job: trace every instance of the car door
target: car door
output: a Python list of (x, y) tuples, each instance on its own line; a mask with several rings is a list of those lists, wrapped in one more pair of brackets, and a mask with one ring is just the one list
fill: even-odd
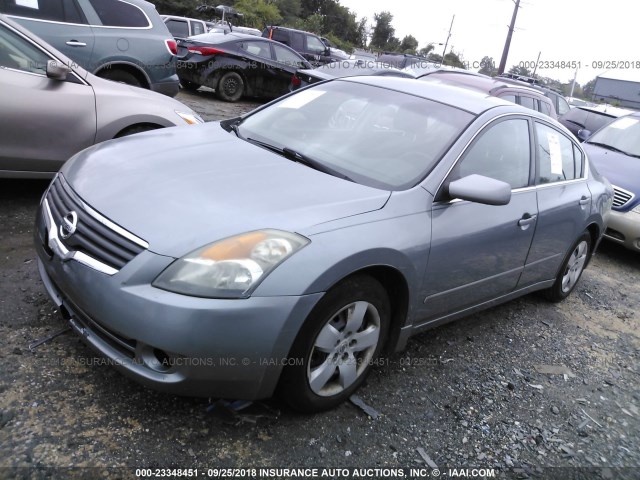
[(271, 45), (269, 41), (257, 39), (256, 40), (244, 41), (238, 43), (239, 48), (243, 55), (244, 60), (249, 64), (244, 71), (246, 77), (252, 94), (259, 96), (276, 96), (278, 79), (277, 64), (272, 58)]
[(17, 32), (0, 24), (0, 118), (0, 146), (0, 170), (54, 172), (72, 155), (94, 143), (96, 132), (96, 114), (93, 88), (71, 74), (66, 81), (49, 79), (46, 75), (46, 63), (53, 58)]
[(93, 30), (88, 24), (87, 20), (76, 0), (51, 0), (43, 1), (5, 0), (3, 12), (11, 15), (13, 20), (22, 25), (86, 69), (91, 71), (91, 60), (95, 42)]
[(282, 95), (289, 92), (289, 86), (292, 77), (298, 69), (306, 67), (304, 59), (291, 50), (276, 44), (272, 44), (274, 58), (276, 62), (275, 69), (275, 74), (273, 80), (274, 94), (278, 95)]
[[(432, 210), (432, 236), (431, 251), (424, 281), (424, 306), (423, 317), (428, 321), (504, 295), (514, 290), (522, 273), (534, 233), (537, 216), (536, 191), (530, 184), (533, 176), (530, 125), (525, 116), (509, 116), (494, 122), (482, 130), (446, 178), (436, 197)], [(512, 186), (511, 200), (507, 205), (495, 206), (448, 198), (447, 183), (472, 174), (477, 174), (506, 182)]]
[(588, 187), (586, 177), (586, 162), (581, 150), (567, 135), (549, 124), (538, 121), (534, 123), (536, 157), (537, 158), (536, 185), (539, 213), (533, 244), (526, 263), (525, 271), (520, 282), (520, 286), (526, 286), (555, 277), (564, 257), (572, 245), (583, 232), (590, 213), (591, 203), (591, 193)]

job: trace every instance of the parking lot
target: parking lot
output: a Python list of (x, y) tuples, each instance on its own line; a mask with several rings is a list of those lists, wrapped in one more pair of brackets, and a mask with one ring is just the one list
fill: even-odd
[[(67, 327), (40, 283), (32, 240), (35, 211), (47, 181), (0, 180), (0, 468), (0, 477), (30, 477), (51, 467), (99, 467), (99, 476), (134, 477), (136, 468), (293, 467), (418, 467), (433, 462), (440, 468), (496, 468), (499, 476), (558, 478), (637, 478), (640, 453), (640, 256), (610, 243), (603, 244), (573, 294), (563, 303), (551, 304), (534, 294), (411, 338), (407, 351), (384, 358), (359, 394), (367, 409), (350, 403), (328, 412), (309, 416), (290, 412), (276, 399), (255, 403), (237, 412), (205, 399), (183, 398), (157, 393), (131, 382), (104, 363), (70, 331), (31, 350), (29, 345)], [(208, 121), (234, 117), (260, 105), (254, 102), (226, 103), (215, 100), (212, 92), (204, 89), (196, 93), (180, 93), (178, 97)]]

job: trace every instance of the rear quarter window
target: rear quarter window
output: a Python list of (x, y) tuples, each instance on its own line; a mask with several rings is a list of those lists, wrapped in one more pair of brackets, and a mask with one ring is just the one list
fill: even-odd
[(2, 13), (30, 18), (46, 20), (69, 23), (83, 24), (87, 22), (75, 0), (5, 0), (0, 3)]
[(145, 13), (140, 8), (122, 0), (88, 0), (100, 19), (102, 26), (132, 28), (146, 28), (151, 26)]

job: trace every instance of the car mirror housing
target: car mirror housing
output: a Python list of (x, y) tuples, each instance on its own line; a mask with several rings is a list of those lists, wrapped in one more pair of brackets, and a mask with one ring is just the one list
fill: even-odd
[(589, 130), (585, 129), (580, 129), (577, 133), (577, 138), (581, 141), (583, 142), (587, 140), (592, 134), (593, 133)]
[(450, 183), (448, 188), (450, 196), (455, 199), (467, 200), (473, 202), (490, 205), (505, 205), (510, 202), (511, 194), (511, 187), (508, 183), (480, 175), (472, 174)]
[(71, 68), (66, 65), (50, 59), (47, 63), (46, 72), (47, 77), (54, 80), (58, 80), (62, 81), (66, 80), (68, 74), (72, 71)]

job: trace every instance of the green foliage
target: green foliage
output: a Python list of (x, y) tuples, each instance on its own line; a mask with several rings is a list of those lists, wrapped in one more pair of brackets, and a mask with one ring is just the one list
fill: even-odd
[(434, 51), (435, 47), (436, 46), (432, 43), (430, 43), (426, 45), (426, 46), (419, 50), (419, 54), (426, 57), (427, 56), (428, 56)]
[(492, 57), (484, 56), (480, 62), (480, 68), (477, 72), (489, 76), (496, 76), (498, 71), (497, 67), (496, 67), (494, 59)]
[(276, 5), (270, 3), (266, 3), (265, 0), (239, 0), (235, 2), (234, 7), (236, 10), (244, 15), (240, 23), (245, 26), (255, 28), (262, 30), (265, 26), (279, 23), (282, 18)]
[(513, 65), (508, 71), (508, 73), (517, 75), (524, 76), (532, 77), (533, 75), (531, 71), (525, 67), (523, 66)]
[(400, 41), (394, 36), (395, 32), (395, 28), (391, 24), (394, 15), (387, 11), (382, 11), (384, 12), (374, 14), (374, 19), (376, 23), (373, 32), (370, 46), (381, 50), (392, 51), (397, 50), (400, 46)]
[(301, 0), (273, 0), (272, 2), (278, 9), (283, 19), (284, 23), (292, 24), (299, 18), (302, 10)]
[(404, 53), (416, 54), (417, 49), (419, 44), (416, 38), (411, 35), (406, 35), (403, 39), (400, 45), (399, 50)]
[(595, 87), (596, 79), (596, 77), (583, 85), (582, 90), (584, 98), (591, 99), (593, 96)]

